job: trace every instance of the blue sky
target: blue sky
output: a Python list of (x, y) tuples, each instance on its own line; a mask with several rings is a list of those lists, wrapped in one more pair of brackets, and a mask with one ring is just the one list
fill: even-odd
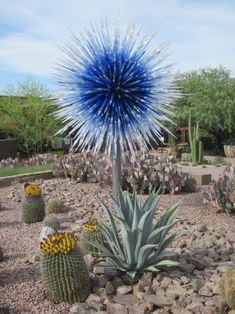
[(208, 66), (214, 67), (222, 65), (231, 70), (234, 77), (235, 73), (235, 0), (122, 0), (68, 0), (64, 1), (46, 0), (16, 0), (12, 1), (6, 0), (0, 0), (0, 91), (2, 92), (9, 84), (13, 85), (24, 80), (29, 76), (33, 77), (38, 81), (45, 84), (55, 93), (56, 86), (53, 80), (54, 67), (62, 55), (59, 46), (70, 43), (71, 37), (71, 31), (76, 34), (89, 26), (90, 21), (99, 21), (107, 17), (110, 21), (116, 19), (120, 20), (120, 25), (125, 26), (131, 23), (135, 23), (141, 26), (143, 34), (155, 32), (154, 44), (168, 43), (170, 52), (172, 52), (167, 62), (176, 63), (175, 69), (181, 72)]

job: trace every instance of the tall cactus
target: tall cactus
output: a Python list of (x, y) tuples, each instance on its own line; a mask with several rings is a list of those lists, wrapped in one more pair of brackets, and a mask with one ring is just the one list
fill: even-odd
[(194, 124), (193, 131), (192, 133), (191, 117), (191, 113), (190, 112), (189, 117), (188, 125), (189, 139), (191, 151), (192, 162), (196, 163), (201, 164), (203, 160), (203, 144), (201, 140), (200, 141), (199, 128), (199, 123), (197, 122), (195, 126)]
[(79, 248), (77, 245), (77, 238), (71, 233), (55, 233), (50, 235), (39, 244), (42, 252), (41, 260), (41, 270), (44, 282), (50, 296), (53, 299), (58, 302), (63, 302), (63, 301), (71, 303), (78, 302), (84, 302), (90, 293), (90, 283), (89, 274)]

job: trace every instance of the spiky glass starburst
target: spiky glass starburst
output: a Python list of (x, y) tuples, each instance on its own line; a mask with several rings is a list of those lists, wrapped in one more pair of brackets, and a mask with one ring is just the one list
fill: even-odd
[(120, 142), (121, 153), (128, 149), (133, 153), (140, 148), (145, 150), (149, 148), (150, 140), (155, 140), (161, 136), (162, 121), (169, 119), (165, 116), (168, 112), (170, 99), (178, 96), (173, 85), (173, 78), (170, 72), (171, 66), (162, 66), (165, 56), (165, 47), (152, 48), (152, 38), (141, 37), (140, 32), (131, 27), (122, 33), (118, 27), (109, 28), (105, 23), (91, 28), (91, 31), (86, 31), (78, 37), (74, 37), (74, 44), (64, 49), (67, 56), (59, 67), (58, 75), (63, 94), (59, 102), (60, 108), (57, 113), (58, 117), (62, 119), (65, 125), (59, 132), (73, 134), (74, 138), (73, 145), (75, 149), (99, 151), (103, 147), (106, 153), (111, 156), (116, 156), (117, 142)]

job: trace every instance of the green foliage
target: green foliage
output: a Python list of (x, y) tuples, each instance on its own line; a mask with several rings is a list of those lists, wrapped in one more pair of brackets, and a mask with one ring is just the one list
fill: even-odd
[(23, 174), (33, 173), (43, 171), (47, 171), (52, 170), (52, 166), (51, 164), (47, 164), (45, 165), (38, 165), (26, 167), (19, 167), (11, 168), (13, 167), (5, 168), (0, 168), (0, 177), (11, 176)]
[(54, 135), (59, 126), (59, 122), (53, 117), (52, 113), (56, 110), (56, 106), (52, 102), (51, 96), (47, 88), (31, 79), (19, 84), (15, 87), (11, 86), (4, 92), (5, 96), (2, 96), (0, 100), (0, 116), (4, 115), (9, 120), (8, 122), (11, 126), (7, 131), (13, 135), (17, 139), (20, 150), (28, 154), (33, 153), (42, 152), (43, 145), (53, 140)]
[[(89, 241), (93, 246), (100, 250), (103, 256), (108, 258), (109, 263), (114, 264), (119, 270), (124, 271), (133, 277), (136, 273), (145, 271), (156, 272), (163, 267), (178, 265), (178, 262), (170, 260), (176, 254), (166, 250), (169, 245), (181, 235), (179, 233), (173, 234), (167, 237), (168, 232), (176, 223), (174, 220), (179, 206), (179, 202), (167, 209), (157, 223), (153, 223), (154, 216), (160, 197), (158, 193), (152, 192), (147, 199), (144, 204), (141, 204), (135, 193), (132, 197), (128, 192), (120, 191), (117, 203), (113, 198), (114, 204), (115, 214), (112, 214), (109, 208), (100, 200), (100, 203), (104, 212), (109, 220), (110, 225), (100, 220), (102, 231), (109, 248), (93, 241)], [(120, 223), (120, 235), (118, 232), (118, 226)]]
[(64, 202), (62, 200), (58, 199), (50, 199), (47, 204), (46, 209), (47, 214), (56, 213), (63, 213), (65, 209)]
[(88, 272), (86, 266), (79, 248), (77, 247), (68, 253), (60, 253), (52, 255), (44, 252), (42, 253), (40, 261), (41, 263), (41, 271), (43, 278), (44, 283), (51, 298), (58, 302), (63, 302), (63, 301), (71, 303), (80, 302), (85, 302), (90, 292), (90, 281)]
[(176, 101), (174, 108), (176, 116), (175, 121), (177, 126), (183, 126), (187, 125), (189, 113), (191, 112), (194, 119), (193, 123), (197, 121), (202, 129), (208, 134), (213, 136), (216, 141), (217, 147), (222, 151), (223, 141), (233, 134), (235, 133), (235, 79), (231, 77), (229, 71), (222, 67), (212, 69), (208, 68), (197, 71), (193, 71), (180, 75), (176, 85), (181, 89), (184, 96), (180, 99)]
[(56, 231), (58, 231), (60, 227), (60, 222), (58, 218), (56, 217), (50, 216), (46, 216), (44, 220), (43, 221), (43, 226), (52, 228), (53, 229)]
[(22, 206), (22, 220), (23, 222), (28, 224), (41, 221), (44, 219), (45, 215), (45, 204), (43, 199), (42, 196), (36, 196), (38, 197), (33, 196), (25, 195), (21, 202)]
[(221, 293), (223, 297), (226, 301), (228, 305), (231, 310), (235, 310), (235, 269), (229, 268), (224, 275), (222, 282), (220, 284)]
[(202, 142), (199, 138), (199, 125), (197, 121), (196, 125), (193, 129), (193, 133), (192, 134), (191, 117), (191, 112), (189, 115), (188, 127), (189, 133), (189, 137), (191, 152), (191, 159), (193, 163), (202, 164), (203, 160), (203, 146)]

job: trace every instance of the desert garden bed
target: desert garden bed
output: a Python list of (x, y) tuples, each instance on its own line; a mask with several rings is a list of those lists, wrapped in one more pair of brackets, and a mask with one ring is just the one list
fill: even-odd
[[(22, 184), (17, 184), (0, 189), (0, 197), (3, 207), (0, 213), (0, 242), (3, 253), (3, 260), (0, 264), (0, 307), (10, 308), (10, 313), (33, 313), (37, 314), (68, 313), (90, 313), (99, 311), (105, 313), (171, 313), (176, 314), (205, 313), (226, 313), (226, 304), (220, 295), (219, 284), (225, 271), (235, 263), (235, 235), (234, 228), (235, 216), (223, 213), (219, 214), (208, 206), (204, 205), (201, 191), (174, 195), (163, 195), (156, 218), (162, 213), (165, 208), (180, 200), (182, 204), (176, 218), (181, 219), (178, 228), (186, 231), (186, 235), (182, 237), (173, 244), (173, 249), (179, 256), (182, 266), (155, 274), (146, 273), (132, 283), (129, 277), (122, 274), (113, 275), (95, 274), (92, 266), (96, 260), (90, 255), (85, 256), (92, 282), (92, 293), (85, 303), (76, 303), (72, 305), (65, 303), (56, 304), (49, 299), (43, 284), (40, 272), (39, 234), (42, 226), (40, 222), (27, 225), (21, 221), (21, 212)], [(39, 180), (35, 182), (41, 186), (46, 201), (57, 196), (65, 202), (66, 212), (57, 215), (61, 222), (62, 231), (74, 231), (79, 238), (85, 221), (90, 218), (99, 217), (103, 215), (95, 197), (97, 193), (105, 202), (110, 203), (109, 189), (103, 189), (97, 184), (91, 184), (77, 183), (68, 179), (52, 179), (47, 181)]]

